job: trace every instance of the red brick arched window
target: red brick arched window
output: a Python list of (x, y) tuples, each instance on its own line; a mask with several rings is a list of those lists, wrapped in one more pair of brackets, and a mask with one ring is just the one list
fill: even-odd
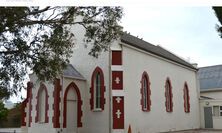
[(173, 99), (172, 87), (171, 82), (169, 78), (168, 77), (165, 83), (165, 95), (166, 99), (165, 104), (167, 113), (168, 112), (173, 112), (173, 101), (172, 97)]
[(191, 112), (190, 111), (190, 103), (189, 90), (187, 83), (185, 81), (183, 92), (184, 90), (184, 111), (187, 113)]
[(148, 72), (143, 72), (141, 80), (141, 106), (143, 111), (150, 111), (151, 103), (150, 94), (151, 96), (150, 84), (149, 77), (147, 73)]
[(48, 96), (49, 98), (46, 86), (42, 83), (41, 83), (38, 91), (36, 99), (37, 99), (36, 110), (36, 115), (35, 122), (44, 123), (48, 123), (49, 120), (48, 113), (49, 106), (48, 101)]
[(102, 69), (100, 67), (96, 67), (92, 74), (91, 81), (91, 86), (90, 90), (91, 96), (90, 102), (91, 110), (104, 110), (105, 99), (104, 94), (105, 90), (104, 81), (104, 75)]

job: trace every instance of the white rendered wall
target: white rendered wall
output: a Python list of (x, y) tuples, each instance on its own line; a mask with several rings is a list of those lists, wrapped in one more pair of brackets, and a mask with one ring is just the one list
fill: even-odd
[[(74, 32), (76, 38), (75, 42), (76, 46), (73, 51), (73, 54), (70, 60), (70, 62), (83, 76), (86, 80), (85, 95), (84, 93), (85, 97), (83, 100), (84, 109), (83, 116), (83, 125), (82, 132), (85, 133), (108, 133), (109, 131), (109, 101), (109, 52), (104, 52), (97, 58), (91, 57), (93, 56), (88, 55), (89, 52), (91, 47), (89, 44), (87, 48), (85, 48), (85, 44), (82, 40), (84, 35), (83, 29), (84, 28), (75, 26), (76, 27), (72, 27), (72, 31)], [(105, 81), (105, 89), (106, 87), (105, 96), (105, 100), (104, 110), (102, 111), (91, 111), (90, 106), (90, 101), (91, 95), (90, 91), (91, 83), (91, 77), (94, 70), (97, 66), (101, 68), (103, 72)]]
[(206, 92), (201, 92), (200, 95), (202, 96), (209, 97), (215, 99), (222, 100), (222, 90), (220, 91), (216, 91), (208, 92), (210, 91)]
[[(144, 53), (139, 52), (129, 47), (123, 46), (123, 52), (122, 50), (123, 58), (123, 87), (125, 91), (125, 132), (127, 132), (130, 123), (133, 133), (149, 133), (179, 130), (194, 129), (200, 127), (199, 112), (199, 106), (196, 81), (196, 72), (192, 71), (179, 66), (157, 58)], [(151, 85), (150, 84), (151, 92), (151, 112), (142, 112), (140, 103), (141, 97), (140, 90), (141, 86), (140, 82), (142, 74), (145, 70), (148, 74), (150, 79)], [(165, 103), (165, 82), (168, 76), (171, 80), (173, 95), (173, 112), (171, 113), (166, 112)], [(187, 82), (189, 88), (190, 102), (190, 113), (185, 113), (184, 110), (183, 89), (185, 81)]]

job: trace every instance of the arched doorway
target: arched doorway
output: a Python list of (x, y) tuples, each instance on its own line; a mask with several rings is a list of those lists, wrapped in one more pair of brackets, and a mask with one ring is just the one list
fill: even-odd
[(80, 92), (78, 88), (74, 82), (71, 82), (67, 88), (66, 88), (64, 96), (64, 108), (63, 117), (64, 119), (63, 123), (63, 127), (66, 128), (67, 132), (68, 133), (77, 133), (77, 129), (78, 127), (82, 127), (81, 119), (82, 115), (82, 109), (81, 111), (82, 102)]
[(77, 129), (77, 99), (78, 101), (77, 96), (75, 90), (72, 88), (68, 90), (66, 102), (67, 102), (67, 117), (66, 115), (67, 119), (66, 119), (67, 121), (67, 133), (76, 133)]

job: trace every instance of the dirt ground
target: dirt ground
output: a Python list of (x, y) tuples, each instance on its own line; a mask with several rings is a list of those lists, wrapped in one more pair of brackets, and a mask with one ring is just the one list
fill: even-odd
[(203, 129), (199, 129), (197, 130), (190, 130), (182, 131), (168, 132), (171, 133), (222, 133), (222, 130), (213, 130)]

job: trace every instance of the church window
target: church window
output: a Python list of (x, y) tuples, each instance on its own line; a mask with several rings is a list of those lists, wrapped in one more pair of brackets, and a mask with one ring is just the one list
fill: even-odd
[(47, 90), (45, 86), (46, 85), (41, 84), (37, 94), (37, 102), (36, 109), (37, 113), (36, 118), (36, 122), (43, 123), (47, 123), (48, 121), (48, 95)]
[(150, 111), (151, 102), (150, 97), (151, 93), (150, 88), (150, 84), (148, 75), (145, 71), (142, 76), (141, 83), (141, 100), (142, 110), (145, 111)]
[(165, 104), (167, 113), (168, 112), (173, 112), (173, 103), (172, 96), (173, 98), (172, 89), (171, 83), (169, 78), (167, 78), (165, 85), (165, 95), (166, 99)]
[(190, 111), (190, 102), (189, 99), (190, 101), (189, 95), (189, 91), (187, 83), (185, 83), (184, 86), (184, 111), (187, 113), (191, 112)]
[(100, 110), (104, 110), (105, 99), (104, 96), (105, 89), (104, 82), (104, 78), (103, 73), (101, 68), (97, 67), (96, 68), (93, 73), (92, 75), (91, 82), (91, 89), (90, 87), (91, 98), (90, 100), (91, 110), (97, 111)]
[(101, 91), (101, 86), (100, 81), (101, 83), (100, 78), (100, 73), (98, 72), (95, 77), (94, 81), (94, 85), (95, 91), (94, 90), (95, 94), (95, 97), (94, 95), (95, 100), (94, 105), (96, 109), (100, 109), (101, 107), (100, 99), (101, 97), (100, 93)]

